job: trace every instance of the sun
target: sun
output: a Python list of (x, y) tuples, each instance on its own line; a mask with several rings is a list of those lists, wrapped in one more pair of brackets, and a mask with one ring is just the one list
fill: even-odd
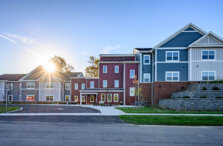
[(43, 66), (46, 71), (50, 73), (53, 73), (55, 70), (56, 69), (55, 64), (51, 63), (53, 62), (48, 61), (44, 63), (43, 62)]

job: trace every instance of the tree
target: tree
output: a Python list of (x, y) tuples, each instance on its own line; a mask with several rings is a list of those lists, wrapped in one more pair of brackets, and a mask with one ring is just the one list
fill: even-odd
[(87, 62), (91, 64), (91, 65), (85, 68), (86, 76), (91, 77), (98, 77), (99, 75), (99, 70), (98, 72), (99, 68), (99, 63), (100, 59), (93, 57), (95, 56), (90, 56), (89, 59), (91, 59)]
[(51, 58), (50, 61), (55, 64), (56, 70), (57, 72), (61, 72), (70, 73), (73, 69), (74, 71), (74, 67), (67, 63), (64, 58), (63, 58), (59, 56), (55, 56)]
[[(140, 103), (140, 94), (142, 90), (139, 85), (139, 80), (138, 82), (137, 77), (135, 74), (134, 78), (133, 83), (135, 86), (135, 102), (136, 100), (139, 106)], [(138, 96), (138, 100), (137, 98)]]

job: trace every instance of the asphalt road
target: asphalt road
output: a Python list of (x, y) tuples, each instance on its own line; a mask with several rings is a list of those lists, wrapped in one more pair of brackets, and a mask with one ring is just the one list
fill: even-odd
[[(8, 106), (11, 106), (22, 107), (23, 109), (23, 110), (15, 112), (16, 113), (100, 113), (100, 111), (92, 108), (77, 106), (72, 106), (56, 105), (40, 105), (42, 104), (37, 105), (33, 105), (29, 104), (25, 105), (19, 104), (14, 104), (12, 105), (12, 104)], [(1, 106), (6, 106), (4, 105), (0, 105)]]
[[(8, 120), (0, 118), (0, 145), (14, 145), (18, 146), (31, 145), (44, 145), (53, 146), (70, 145), (74, 146), (75, 145), (79, 146), (86, 145), (104, 146), (111, 145), (122, 145), (129, 146), (133, 145), (146, 146), (181, 146), (196, 145), (204, 146), (208, 145), (217, 146), (223, 145), (223, 127), (196, 127), (174, 126), (140, 126), (128, 124), (119, 121), (107, 123), (103, 123), (103, 121), (94, 123), (91, 119), (98, 117), (90, 117), (86, 116), (84, 120), (83, 117), (75, 116), (77, 118), (71, 119), (66, 122), (61, 122), (64, 120), (58, 120), (55, 122), (27, 121), (18, 120), (12, 119)], [(78, 118), (85, 121), (83, 123), (78, 120)], [(65, 117), (63, 117), (57, 117), (61, 119)], [(39, 117), (40, 119), (46, 117)]]

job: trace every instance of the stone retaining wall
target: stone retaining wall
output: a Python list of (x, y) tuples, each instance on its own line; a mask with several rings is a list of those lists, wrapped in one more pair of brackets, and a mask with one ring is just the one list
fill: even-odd
[(223, 110), (223, 99), (161, 99), (163, 100), (159, 100), (159, 106), (166, 109), (183, 110), (189, 110), (187, 111), (193, 110), (205, 111), (209, 110), (212, 111), (219, 110)]

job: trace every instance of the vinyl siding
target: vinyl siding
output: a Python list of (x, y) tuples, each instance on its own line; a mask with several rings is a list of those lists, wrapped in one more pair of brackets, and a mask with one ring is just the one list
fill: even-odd
[(40, 94), (39, 97), (40, 99), (38, 100), (42, 101), (46, 101), (46, 96), (53, 96), (53, 101), (58, 101), (62, 100), (60, 98), (60, 89), (61, 85), (60, 87), (60, 82), (53, 82), (54, 85), (52, 89), (50, 88), (46, 88), (47, 84), (47, 82), (40, 82), (39, 85), (40, 85), (39, 94)]
[(157, 57), (157, 61), (162, 61), (162, 62), (166, 60), (166, 51), (179, 51), (180, 55), (180, 61), (188, 61), (188, 50), (186, 49), (157, 49), (157, 55), (156, 53)]

